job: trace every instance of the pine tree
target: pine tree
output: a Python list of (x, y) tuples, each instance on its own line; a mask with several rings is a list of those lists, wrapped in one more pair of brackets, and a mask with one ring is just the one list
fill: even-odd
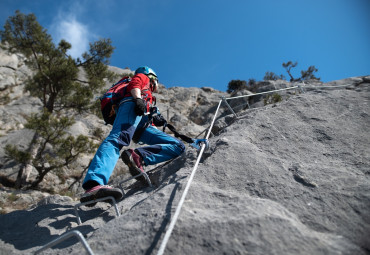
[(297, 79), (294, 78), (291, 73), (291, 69), (297, 66), (298, 64), (298, 62), (293, 63), (292, 61), (288, 61), (287, 63), (283, 63), (282, 65), (286, 70), (291, 79), (290, 80), (291, 82), (296, 81), (310, 80), (311, 79), (320, 80), (320, 78), (318, 78), (313, 74), (319, 70), (314, 66), (310, 66), (306, 71), (301, 70), (301, 77)]
[(85, 136), (81, 135), (75, 137), (66, 134), (66, 129), (74, 124), (74, 120), (66, 116), (58, 117), (45, 110), (42, 114), (34, 114), (30, 116), (25, 127), (36, 131), (38, 135), (38, 139), (34, 142), (38, 145), (37, 153), (32, 159), (29, 153), (19, 151), (15, 145), (6, 145), (5, 150), (8, 157), (12, 158), (21, 163), (25, 163), (29, 160), (31, 160), (31, 164), (36, 170), (38, 174), (35, 180), (31, 183), (30, 187), (35, 188), (42, 182), (44, 178), (50, 171), (59, 172), (59, 173), (63, 171), (63, 167), (67, 167), (76, 160), (81, 153), (91, 153), (98, 147)]
[(291, 71), (291, 69), (297, 66), (298, 64), (297, 62), (293, 63), (292, 61), (288, 61), (287, 63), (283, 63), (282, 65), (286, 70), (291, 79), (290, 78), (291, 83), (292, 81), (296, 81), (300, 79), (296, 79), (292, 76)]
[[(57, 47), (53, 42), (51, 37), (47, 32), (38, 22), (34, 14), (26, 15), (16, 10), (15, 15), (8, 18), (4, 26), (4, 30), (0, 30), (1, 43), (7, 44), (9, 51), (22, 53), (28, 58), (27, 65), (36, 73), (26, 84), (25, 89), (30, 91), (31, 95), (40, 98), (45, 109), (39, 114), (31, 116), (28, 121), (27, 127), (34, 130), (35, 134), (33, 138), (28, 152), (21, 152), (14, 146), (7, 146), (7, 155), (23, 165), (19, 171), (16, 184), (18, 188), (26, 181), (32, 168), (36, 168), (39, 174), (31, 186), (36, 186), (40, 183), (47, 172), (70, 164), (83, 150), (87, 150), (87, 146), (92, 146), (87, 138), (81, 136), (76, 138), (66, 135), (65, 131), (74, 121), (73, 116), (63, 116), (63, 110), (72, 109), (78, 112), (88, 110), (93, 94), (104, 86), (104, 78), (113, 79), (115, 75), (108, 70), (107, 65), (114, 49), (110, 39), (102, 39), (90, 44), (89, 51), (82, 54), (81, 58), (73, 59), (67, 52), (73, 46), (65, 40), (61, 40)], [(45, 148), (46, 144), (54, 145), (56, 159), (46, 154)], [(79, 80), (78, 75), (81, 69), (86, 74), (87, 80)], [(50, 134), (59, 132), (60, 136), (56, 140), (50, 141)], [(60, 121), (66, 124), (59, 127), (54, 125)], [(63, 148), (68, 148), (69, 153), (60, 153)], [(41, 168), (47, 164), (49, 169)], [(21, 160), (19, 155), (25, 156)]]
[(304, 80), (320, 80), (320, 78), (319, 78), (314, 75), (314, 73), (318, 71), (318, 70), (315, 66), (311, 66), (305, 71), (301, 71), (301, 79)]

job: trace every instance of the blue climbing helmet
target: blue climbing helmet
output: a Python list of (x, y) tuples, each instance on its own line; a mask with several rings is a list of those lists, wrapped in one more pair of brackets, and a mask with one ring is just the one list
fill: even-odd
[(142, 66), (138, 68), (137, 68), (135, 72), (135, 75), (139, 73), (142, 73), (146, 75), (150, 78), (152, 78), (149, 76), (155, 76), (153, 77), (157, 78), (157, 76), (155, 72), (152, 68), (150, 68), (147, 66)]
[(147, 75), (151, 82), (151, 90), (154, 91), (156, 90), (158, 83), (158, 79), (156, 74), (154, 70), (151, 68), (147, 66), (142, 66), (138, 68), (137, 68), (135, 72), (135, 75), (141, 73)]

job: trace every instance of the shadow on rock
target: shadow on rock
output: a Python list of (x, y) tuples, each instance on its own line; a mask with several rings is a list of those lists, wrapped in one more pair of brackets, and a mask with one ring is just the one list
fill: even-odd
[[(11, 212), (11, 213), (0, 216), (0, 223), (1, 227), (0, 234), (0, 239), (6, 243), (13, 245), (17, 250), (24, 250), (38, 246), (42, 246), (51, 241), (57, 238), (66, 231), (62, 229), (68, 230), (72, 228), (72, 223), (76, 223), (76, 217), (74, 217), (73, 205), (69, 205), (47, 204), (28, 211), (24, 210)], [(94, 230), (91, 226), (80, 226), (74, 229), (78, 230), (85, 235)], [(77, 240), (71, 239), (70, 241), (62, 244), (65, 247), (77, 242)], [(56, 231), (51, 231), (53, 227)]]
[[(177, 182), (174, 187), (172, 191), (165, 210), (166, 214), (162, 222), (160, 227), (156, 233), (156, 234), (153, 239), (153, 241), (149, 248), (148, 249), (145, 254), (147, 255), (152, 254), (153, 250), (157, 245), (161, 237), (165, 230), (167, 225), (169, 222), (171, 218), (171, 211), (173, 203), (176, 193), (180, 184), (181, 183)], [(175, 177), (174, 177), (172, 181), (174, 181)]]

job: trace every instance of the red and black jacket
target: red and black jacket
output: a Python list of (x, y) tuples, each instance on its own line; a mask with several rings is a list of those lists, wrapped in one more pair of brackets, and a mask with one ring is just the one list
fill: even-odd
[(137, 88), (141, 90), (141, 95), (144, 100), (149, 103), (148, 106), (148, 107), (153, 104), (153, 99), (152, 92), (150, 88), (150, 79), (144, 74), (140, 73), (133, 76), (133, 77), (127, 87), (126, 93), (125, 97), (129, 97), (133, 95), (131, 95), (131, 90), (135, 88)]

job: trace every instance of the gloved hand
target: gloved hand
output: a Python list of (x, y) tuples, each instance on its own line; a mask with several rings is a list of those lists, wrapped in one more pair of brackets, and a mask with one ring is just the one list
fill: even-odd
[(153, 117), (153, 122), (155, 126), (160, 127), (161, 127), (167, 124), (167, 122), (162, 115), (156, 115), (154, 116)]
[(135, 108), (135, 113), (139, 116), (140, 116), (144, 115), (147, 109), (146, 105), (146, 101), (144, 99), (138, 98), (136, 99), (135, 100), (136, 105)]
[(195, 149), (200, 150), (200, 146), (204, 143), (206, 147), (205, 146), (206, 151), (209, 147), (209, 143), (208, 139), (193, 139), (193, 143), (192, 143), (189, 145), (195, 148)]

